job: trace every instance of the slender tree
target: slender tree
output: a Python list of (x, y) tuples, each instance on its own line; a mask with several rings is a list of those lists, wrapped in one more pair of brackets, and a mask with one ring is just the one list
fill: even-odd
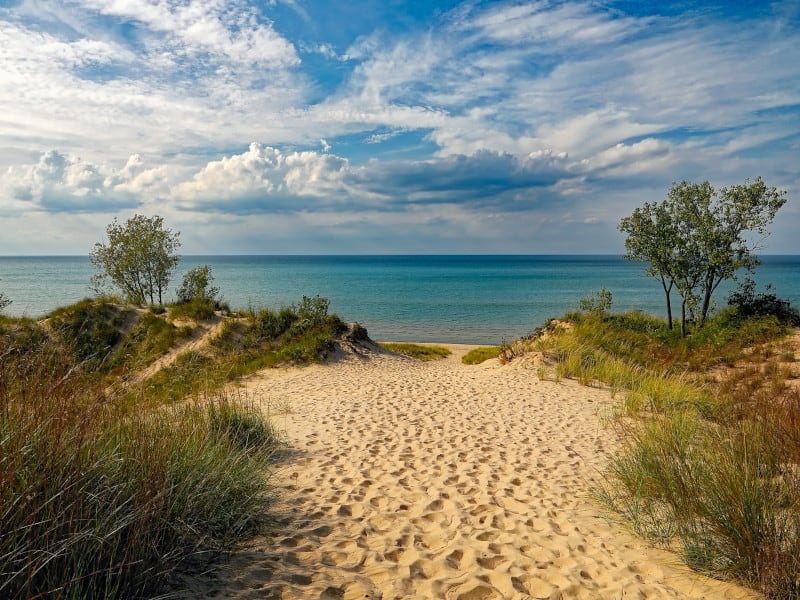
[(159, 305), (163, 300), (163, 294), (179, 262), (179, 258), (176, 253), (180, 246), (179, 233), (163, 227), (163, 217), (158, 216), (148, 217), (141, 215), (135, 215), (122, 225), (115, 219), (106, 229), (108, 243), (96, 243), (90, 255), (91, 262), (100, 272), (92, 278), (96, 287), (101, 290), (109, 280), (115, 286), (132, 302), (143, 303), (148, 300), (152, 306), (157, 296)]
[(671, 263), (676, 234), (671, 215), (663, 204), (645, 203), (641, 208), (637, 208), (630, 216), (622, 219), (618, 228), (627, 235), (625, 242), (626, 252), (624, 259), (649, 263), (645, 271), (647, 275), (658, 279), (665, 294), (668, 326), (671, 330), (673, 326), (671, 295), (675, 280)]
[(785, 191), (769, 188), (759, 176), (755, 181), (721, 189), (719, 195), (708, 181), (698, 184), (683, 181), (673, 184), (666, 200), (659, 203), (648, 203), (620, 221), (619, 229), (627, 234), (625, 258), (649, 263), (647, 274), (659, 278), (666, 295), (668, 316), (671, 325), (670, 291), (674, 288), (681, 297), (681, 333), (686, 336), (687, 316), (702, 326), (706, 321), (714, 292), (723, 281), (732, 279), (741, 268), (752, 272), (759, 263), (755, 252), (759, 249), (777, 212), (786, 202)]

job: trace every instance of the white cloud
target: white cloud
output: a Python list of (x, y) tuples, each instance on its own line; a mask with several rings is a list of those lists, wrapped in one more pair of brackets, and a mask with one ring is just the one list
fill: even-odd
[(178, 205), (187, 209), (203, 209), (241, 211), (264, 211), (301, 210), (310, 200), (315, 204), (334, 204), (348, 200), (354, 191), (347, 181), (351, 171), (347, 160), (334, 155), (310, 151), (285, 153), (275, 148), (252, 143), (246, 152), (210, 162), (196, 173), (190, 181), (184, 181), (176, 186), (171, 195)]
[(165, 41), (172, 50), (192, 55), (207, 52), (240, 62), (252, 63), (262, 67), (280, 68), (297, 64), (299, 60), (293, 45), (275, 31), (270, 22), (259, 22), (255, 12), (235, 2), (231, 3), (215, 0), (207, 0), (188, 3), (172, 0), (82, 0), (83, 5), (102, 14), (138, 21), (154, 32), (160, 32), (169, 35)]
[(97, 165), (75, 156), (65, 155), (53, 149), (42, 154), (36, 164), (9, 168), (0, 179), (0, 188), (13, 200), (26, 202), (28, 210), (55, 212), (105, 212), (138, 205), (147, 194), (163, 192), (166, 188), (166, 176), (163, 168), (147, 169), (138, 155), (131, 156), (123, 169), (117, 171), (105, 165)]

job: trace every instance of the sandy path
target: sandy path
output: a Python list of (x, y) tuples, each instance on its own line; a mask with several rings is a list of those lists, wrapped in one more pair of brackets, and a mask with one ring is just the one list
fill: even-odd
[(191, 597), (364, 599), (429, 598), (480, 600), (504, 598), (751, 598), (741, 589), (697, 576), (678, 564), (673, 555), (652, 548), (599, 516), (602, 511), (587, 498), (587, 490), (613, 445), (598, 416), (610, 405), (608, 393), (570, 383), (539, 382), (535, 372), (519, 365), (499, 366), (495, 361), (472, 367), (459, 363), (465, 348), (457, 348), (454, 357), (426, 364), (391, 355), (348, 356), (328, 366), (265, 372), (247, 383), (248, 394), (266, 403), (289, 403), (293, 414), (279, 418), (296, 450), (277, 475), (284, 492), (276, 534), (259, 549), (233, 555), (226, 572), (191, 589)]

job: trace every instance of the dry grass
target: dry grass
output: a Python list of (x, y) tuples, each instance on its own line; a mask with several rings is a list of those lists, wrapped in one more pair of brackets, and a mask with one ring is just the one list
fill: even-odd
[(549, 359), (556, 377), (573, 377), (585, 384), (603, 383), (622, 395), (622, 416), (615, 423), (625, 442), (622, 450), (610, 463), (605, 484), (596, 495), (626, 519), (636, 531), (654, 541), (669, 545), (677, 544), (688, 565), (716, 577), (739, 579), (773, 598), (788, 599), (800, 596), (800, 391), (793, 385), (795, 348), (786, 343), (787, 330), (771, 317), (755, 317), (740, 321), (727, 312), (714, 318), (706, 327), (684, 340), (656, 319), (633, 313), (624, 315), (572, 315), (573, 328), (553, 330), (533, 344)]

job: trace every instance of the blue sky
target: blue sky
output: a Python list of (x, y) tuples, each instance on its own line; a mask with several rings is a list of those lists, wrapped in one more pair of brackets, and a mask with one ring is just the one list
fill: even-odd
[(758, 176), (788, 192), (789, 201), (773, 226), (766, 252), (799, 254), (800, 208), (800, 2), (404, 2), (283, 0), (0, 0), (0, 254), (86, 254), (103, 236), (106, 223), (136, 213), (161, 215), (181, 236), (184, 253), (620, 253), (624, 246), (616, 224), (642, 202), (663, 199), (673, 180), (710, 181), (718, 188)]

